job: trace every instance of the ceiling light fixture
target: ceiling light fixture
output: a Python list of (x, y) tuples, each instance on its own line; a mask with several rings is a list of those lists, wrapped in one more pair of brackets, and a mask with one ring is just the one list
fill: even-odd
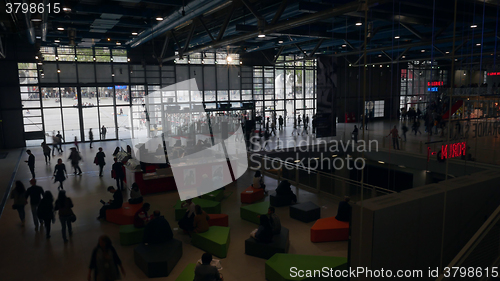
[(449, 51), (446, 51), (445, 54), (449, 54)]
[(283, 44), (285, 42), (283, 40), (279, 40), (278, 42), (279, 44)]
[(62, 27), (58, 27), (57, 30), (62, 31), (64, 31), (64, 28)]
[(65, 7), (63, 9), (64, 12), (71, 12), (71, 8)]
[(474, 25), (469, 26), (472, 28), (477, 28), (477, 25), (474, 24)]
[(77, 57), (75, 55), (74, 60), (77, 61)]
[(231, 56), (227, 56), (227, 60), (228, 62), (232, 62), (232, 57)]
[(361, 22), (358, 22), (354, 25), (359, 26), (363, 25), (362, 24)]
[(38, 65), (43, 65), (43, 63), (42, 62), (38, 62)]
[(267, 36), (264, 34), (260, 34), (259, 33), (258, 38), (264, 38)]
[(108, 38), (107, 37), (107, 41), (110, 41), (112, 39)]
[(239, 64), (242, 65), (242, 61), (240, 61)]
[(378, 163), (383, 164), (386, 162), (380, 161), (378, 161)]
[(481, 44), (479, 43), (477, 43), (476, 46), (481, 46)]
[(58, 60), (60, 58), (57, 56), (55, 56), (55, 59)]
[(93, 57), (93, 61), (96, 61), (96, 57)]
[(116, 74), (112, 73), (112, 77), (116, 76), (114, 75)]
[(117, 47), (118, 46), (121, 46), (121, 42), (116, 42)]
[(345, 47), (348, 45), (344, 44), (341, 46), (345, 48)]
[(397, 39), (400, 39), (400, 36), (396, 36), (393, 38)]
[(201, 62), (203, 65), (205, 63), (203, 59)]
[(403, 59), (407, 57), (406, 56), (402, 56)]
[(382, 57), (381, 53), (380, 55), (379, 53), (378, 57)]
[(42, 20), (41, 16), (39, 15), (41, 14), (35, 14), (31, 19), (32, 22), (41, 22)]
[(58, 39), (54, 40), (55, 43), (60, 43), (60, 40), (56, 40)]
[(130, 62), (130, 58), (127, 58), (127, 61)]
[(138, 35), (138, 33), (136, 32), (132, 32), (133, 37), (134, 36)]
[(425, 50), (421, 50), (422, 53), (426, 51)]
[(112, 56), (110, 59), (112, 62), (114, 60)]
[(59, 69), (58, 68), (57, 73), (61, 73), (61, 70)]
[(36, 55), (35, 58), (37, 60), (40, 58)]
[(163, 21), (163, 17), (156, 17), (156, 20), (159, 21)]

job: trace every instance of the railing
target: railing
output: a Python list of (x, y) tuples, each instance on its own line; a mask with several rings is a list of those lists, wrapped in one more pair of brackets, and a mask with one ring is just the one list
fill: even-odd
[(447, 267), (450, 268), (449, 274), (442, 273), (436, 281), (451, 280), (496, 280), (500, 275), (500, 206), (499, 206), (450, 263)]
[(280, 159), (267, 157), (267, 156), (254, 154), (253, 161), (249, 161), (249, 167), (255, 170), (259, 169), (262, 174), (280, 181), (286, 180), (296, 187), (312, 192), (326, 194), (341, 199), (345, 196), (349, 196), (353, 202), (389, 194), (396, 192), (384, 188), (360, 182), (346, 178), (305, 167), (304, 166), (284, 161)]

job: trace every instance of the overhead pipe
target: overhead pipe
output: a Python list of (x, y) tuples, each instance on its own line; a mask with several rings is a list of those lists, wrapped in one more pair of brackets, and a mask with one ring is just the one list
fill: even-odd
[[(32, 24), (30, 16), (31, 16), (31, 12), (30, 14), (28, 10), (28, 12), (24, 14), (25, 18), (25, 22), (27, 27), (27, 30), (28, 40), (30, 44), (35, 44), (36, 35), (35, 34), (35, 30)], [(25, 0), (23, 0), (23, 3), (26, 3), (29, 7), (29, 3)]]
[[(44, 13), (42, 15), (42, 23), (41, 28), (42, 34), (41, 38), (42, 42), (46, 42), (47, 33), (48, 23), (47, 24), (48, 18), (48, 13), (49, 9), (44, 9)], [(46, 6), (50, 3), (49, 2), (48, 0), (44, 0), (43, 3), (44, 7), (48, 7)]]
[[(168, 16), (162, 21), (156, 25), (142, 32), (135, 38), (125, 43), (127, 45), (133, 48), (138, 46), (162, 34), (167, 31), (172, 29), (187, 21), (191, 20), (199, 16), (208, 11), (213, 10), (216, 6), (225, 5), (227, 1), (223, 0), (215, 0), (211, 1), (201, 0), (195, 0), (178, 9)], [(185, 16), (182, 15), (184, 10)]]
[[(297, 27), (313, 23), (321, 20), (330, 18), (334, 16), (339, 16), (349, 12), (357, 11), (359, 8), (359, 2), (351, 2), (344, 5), (312, 14), (305, 15), (299, 18), (288, 21), (283, 21), (274, 25), (268, 26), (261, 31), (254, 31), (238, 36), (233, 37), (220, 41), (198, 47), (184, 53), (184, 55), (188, 55), (222, 47), (239, 42), (256, 38), (261, 33), (268, 34), (278, 32)], [(388, 0), (382, 0), (378, 1), (369, 1), (369, 4), (380, 4), (388, 2)], [(176, 59), (175, 55), (163, 60), (164, 62)]]

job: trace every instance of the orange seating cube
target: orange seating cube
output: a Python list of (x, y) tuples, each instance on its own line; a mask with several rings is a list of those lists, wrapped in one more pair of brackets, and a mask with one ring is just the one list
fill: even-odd
[(349, 222), (345, 222), (339, 221), (334, 217), (327, 217), (329, 218), (318, 219), (315, 224), (311, 228), (310, 236), (311, 238), (311, 242), (321, 242), (340, 241), (349, 240)]
[(124, 203), (123, 203), (122, 207), (118, 209), (112, 209), (106, 210), (106, 221), (114, 223), (120, 225), (126, 225), (133, 224), (134, 222), (134, 216), (137, 211), (141, 208), (143, 204), (130, 204), (128, 202)]
[(248, 188), (244, 190), (241, 194), (241, 202), (244, 203), (250, 204), (262, 199), (265, 197), (264, 190), (265, 189), (260, 189), (254, 188), (251, 186), (248, 187)]
[(210, 219), (208, 220), (209, 226), (219, 226), (228, 227), (228, 215), (226, 214), (208, 214), (208, 215)]

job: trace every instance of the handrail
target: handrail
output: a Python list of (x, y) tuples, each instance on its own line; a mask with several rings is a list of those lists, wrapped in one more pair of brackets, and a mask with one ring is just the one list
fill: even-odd
[[(499, 206), (473, 236), (455, 257), (449, 264), (448, 267), (451, 268), (461, 266), (478, 245), (482, 242), (485, 237), (489, 232), (500, 220), (500, 206)], [(442, 272), (436, 281), (441, 281), (446, 279)]]
[[(309, 168), (304, 167), (297, 164), (287, 162), (280, 159), (274, 158), (269, 157), (265, 155), (256, 155), (264, 160), (266, 160), (279, 162), (282, 164), (287, 166), (291, 166), (299, 170), (307, 171), (309, 173), (314, 174), (318, 174), (332, 179), (336, 179), (342, 181), (352, 184), (361, 186), (361, 182), (347, 178), (341, 177), (336, 175), (330, 174), (324, 172)], [(363, 187), (390, 194), (391, 193), (396, 193), (396, 191), (391, 190), (376, 186), (365, 183), (363, 183)]]

